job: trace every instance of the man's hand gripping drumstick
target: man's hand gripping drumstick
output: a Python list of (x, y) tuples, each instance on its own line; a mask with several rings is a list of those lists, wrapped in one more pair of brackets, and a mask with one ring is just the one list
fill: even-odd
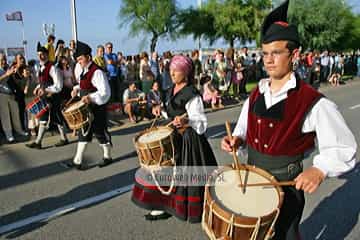
[[(240, 183), (240, 185), (239, 185), (243, 193), (245, 193), (245, 189), (246, 185), (243, 185), (242, 179), (240, 171), (241, 167), (240, 168), (241, 164), (239, 162), (236, 152), (236, 150), (239, 145), (240, 144), (235, 144), (234, 140), (233, 142), (233, 137), (232, 137), (230, 124), (227, 120), (225, 124), (226, 126), (228, 141), (229, 141), (232, 153), (235, 166), (236, 170), (237, 171)], [(230, 146), (226, 146), (228, 150), (228, 148)], [(222, 144), (222, 149), (223, 147), (223, 142)]]

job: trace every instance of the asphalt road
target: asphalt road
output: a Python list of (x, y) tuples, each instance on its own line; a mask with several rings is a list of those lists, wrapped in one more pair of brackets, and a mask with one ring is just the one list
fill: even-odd
[[(62, 164), (73, 157), (76, 149), (76, 143), (60, 148), (50, 147), (58, 140), (57, 136), (47, 138), (44, 142), (45, 150), (32, 150), (25, 148), (24, 143), (0, 146), (0, 239), (165, 239), (207, 239), (200, 224), (191, 224), (172, 218), (163, 221), (151, 222), (145, 221), (143, 215), (148, 212), (137, 207), (130, 201), (134, 173), (139, 166), (132, 139), (137, 133), (146, 127), (146, 125), (128, 127), (114, 128), (112, 132), (114, 146), (113, 153), (116, 162), (102, 169), (96, 167), (81, 172), (67, 168)], [(360, 209), (360, 168), (356, 166), (355, 170), (338, 178), (327, 179), (316, 193), (306, 196), (306, 205), (301, 226), (303, 239), (329, 240), (350, 239), (360, 239), (359, 213)], [(360, 80), (355, 80), (337, 88), (320, 88), (324, 94), (336, 103), (359, 143), (360, 121)], [(241, 109), (241, 104), (227, 109), (208, 113), (209, 126), (207, 136), (220, 165), (232, 162), (232, 157), (220, 150), (219, 143), (225, 132), (224, 122), (228, 120), (235, 124)], [(90, 165), (101, 159), (102, 151), (95, 140), (88, 148), (85, 156)], [(305, 167), (312, 163), (310, 159), (305, 162)]]

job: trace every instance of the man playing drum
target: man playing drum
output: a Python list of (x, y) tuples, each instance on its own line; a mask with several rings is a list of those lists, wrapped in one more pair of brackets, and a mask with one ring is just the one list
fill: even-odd
[(60, 107), (61, 101), (60, 91), (62, 90), (63, 85), (63, 81), (58, 70), (48, 58), (48, 50), (42, 46), (38, 42), (37, 49), (38, 57), (40, 62), (39, 81), (39, 85), (33, 90), (34, 95), (45, 99), (50, 105), (50, 110), (41, 116), (39, 120), (40, 124), (39, 125), (38, 133), (37, 137), (35, 141), (26, 145), (27, 147), (32, 148), (41, 149), (41, 143), (47, 127), (49, 119), (52, 123), (56, 124), (60, 133), (61, 140), (54, 145), (58, 147), (63, 146), (69, 143), (63, 128), (64, 120), (62, 116)]
[(103, 160), (97, 165), (100, 167), (106, 166), (112, 162), (111, 153), (111, 148), (112, 146), (110, 134), (107, 129), (107, 122), (106, 103), (109, 101), (111, 93), (108, 81), (104, 72), (92, 61), (91, 54), (91, 48), (85, 43), (78, 41), (76, 45), (76, 51), (74, 55), (78, 63), (75, 67), (75, 77), (79, 84), (73, 87), (71, 94), (72, 97), (79, 95), (84, 103), (89, 104), (89, 110), (93, 113), (94, 119), (87, 130), (87, 134), (79, 130), (79, 140), (75, 157), (71, 162), (67, 164), (70, 167), (75, 167), (79, 170), (85, 170), (89, 167), (83, 163), (83, 155), (88, 143), (92, 141), (93, 134), (95, 135), (104, 151)]
[[(294, 180), (296, 184), (294, 187), (283, 187), (285, 195), (279, 218), (275, 226), (275, 234), (274, 239), (279, 240), (285, 239), (290, 240), (300, 239), (299, 226), (305, 202), (304, 192), (314, 193), (326, 176), (337, 176), (353, 168), (355, 164), (355, 157), (357, 145), (354, 137), (334, 103), (300, 79), (292, 70), (292, 65), (299, 52), (299, 36), (296, 26), (292, 26), (287, 23), (288, 0), (267, 16), (262, 26), (261, 39), (264, 63), (269, 78), (261, 80), (256, 88), (245, 102), (233, 133), (233, 138), (230, 142), (229, 137), (222, 138), (221, 147), (224, 151), (231, 152), (233, 147), (237, 149), (247, 145), (248, 155), (248, 163), (267, 170), (280, 181)], [(319, 152), (313, 159), (313, 165), (303, 171), (302, 162), (305, 153), (314, 148), (315, 136), (319, 147)]]

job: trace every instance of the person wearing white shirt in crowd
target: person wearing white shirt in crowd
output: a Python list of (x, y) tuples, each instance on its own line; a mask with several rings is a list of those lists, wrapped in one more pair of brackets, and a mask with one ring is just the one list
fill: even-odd
[[(186, 56), (176, 55), (171, 59), (170, 66), (170, 73), (174, 86), (170, 89), (168, 99), (163, 109), (159, 106), (153, 109), (153, 115), (158, 116), (162, 113), (172, 124), (176, 130), (174, 133), (174, 145), (176, 166), (197, 166), (198, 171), (203, 171), (205, 166), (217, 166), (216, 160), (210, 145), (207, 140), (204, 134), (207, 127), (207, 119), (205, 115), (201, 96), (197, 89), (193, 86), (192, 82), (194, 78), (193, 73), (194, 70), (192, 60)], [(168, 195), (163, 195), (159, 190), (152, 188), (147, 184), (143, 184), (148, 181), (147, 177), (141, 179), (141, 176), (146, 176), (145, 169), (140, 168), (134, 185), (132, 198), (133, 202), (141, 207), (152, 210), (149, 214), (145, 215), (146, 220), (152, 221), (167, 218), (173, 215), (182, 220), (192, 222), (200, 222), (202, 214), (204, 186), (176, 186), (176, 190)], [(180, 117), (185, 113), (187, 113), (187, 117)]]
[(322, 55), (321, 54), (320, 65), (321, 65), (320, 72), (320, 81), (325, 82), (327, 79), (329, 75), (330, 69), (330, 57), (328, 51), (324, 51)]
[(7, 82), (10, 76), (16, 72), (16, 65), (9, 68), (7, 64), (7, 60), (5, 54), (0, 53), (0, 127), (2, 126), (4, 132), (8, 143), (15, 143), (15, 139), (13, 135), (13, 130), (22, 135), (26, 137), (26, 132), (22, 128), (20, 119), (19, 110), (18, 104), (15, 98), (15, 95), (12, 90), (9, 86)]
[(111, 136), (107, 128), (107, 124), (106, 103), (110, 100), (111, 92), (108, 80), (103, 70), (92, 61), (91, 52), (91, 48), (86, 44), (80, 41), (77, 41), (77, 47), (74, 55), (77, 61), (75, 68), (75, 78), (78, 83), (79, 84), (74, 86), (71, 94), (72, 97), (80, 96), (83, 103), (88, 104), (89, 108), (93, 115), (93, 119), (90, 126), (86, 127), (85, 131), (79, 131), (79, 139), (76, 154), (73, 160), (68, 163), (68, 167), (75, 167), (79, 170), (85, 170), (89, 168), (83, 161), (83, 155), (88, 143), (92, 141), (93, 134), (96, 137), (100, 145), (103, 149), (103, 158), (98, 165), (100, 167), (104, 167), (112, 162), (111, 151), (112, 145), (111, 140)]
[(61, 77), (60, 73), (53, 63), (49, 61), (48, 54), (48, 50), (42, 46), (38, 42), (37, 50), (40, 63), (39, 79), (39, 83), (34, 90), (33, 93), (35, 96), (46, 99), (46, 100), (50, 105), (49, 111), (42, 115), (39, 120), (39, 127), (37, 137), (35, 141), (25, 145), (30, 148), (41, 149), (42, 147), (42, 140), (50, 121), (55, 124), (56, 124), (60, 133), (60, 141), (54, 145), (58, 147), (63, 146), (69, 143), (64, 130), (64, 120), (62, 116), (60, 106), (61, 102), (61, 98), (60, 93), (63, 87), (63, 81)]
[[(285, 194), (279, 217), (275, 225), (275, 235), (273, 239), (300, 240), (299, 226), (305, 202), (304, 192), (311, 193), (315, 192), (326, 176), (331, 177), (337, 176), (350, 170), (355, 166), (357, 145), (354, 137), (334, 103), (300, 79), (292, 70), (292, 64), (299, 51), (299, 40), (297, 28), (286, 23), (289, 0), (276, 9), (265, 19), (261, 33), (264, 64), (269, 77), (260, 81), (257, 87), (245, 102), (232, 135), (234, 136), (232, 140), (228, 137), (222, 138), (221, 147), (224, 151), (231, 152), (233, 148), (248, 150), (248, 163), (269, 171), (278, 181), (285, 181), (294, 180), (296, 185), (283, 188)], [(317, 141), (319, 153), (313, 157), (313, 166), (303, 170), (302, 161), (305, 155), (315, 147), (315, 137)]]

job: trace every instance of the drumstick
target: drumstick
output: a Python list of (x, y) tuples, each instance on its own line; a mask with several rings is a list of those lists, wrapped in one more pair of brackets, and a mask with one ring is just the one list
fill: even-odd
[(70, 99), (66, 102), (64, 106), (66, 107), (78, 96), (73, 96), (75, 97), (71, 97), (71, 99)]
[[(250, 187), (263, 186), (292, 186), (296, 185), (296, 182), (294, 181), (284, 181), (282, 182), (268, 182), (260, 183), (246, 184), (246, 187)], [(244, 188), (244, 185), (243, 184), (239, 184), (238, 186), (243, 186)]]
[(155, 118), (152, 123), (150, 127), (151, 130), (153, 128), (156, 121), (159, 117), (160, 116), (155, 116)]
[[(232, 152), (233, 158), (238, 175), (239, 176), (240, 184), (239, 186), (241, 187), (243, 193), (245, 193), (245, 191), (246, 184), (245, 183), (245, 187), (242, 182), (242, 179), (240, 171), (240, 165), (236, 154), (236, 150), (233, 146)], [(227, 134), (231, 142), (232, 138), (230, 123), (227, 120), (225, 123)]]
[[(181, 119), (187, 116), (187, 112), (186, 112), (180, 116), (180, 120)], [(166, 127), (170, 127), (173, 123), (173, 121), (172, 121), (166, 125)]]

